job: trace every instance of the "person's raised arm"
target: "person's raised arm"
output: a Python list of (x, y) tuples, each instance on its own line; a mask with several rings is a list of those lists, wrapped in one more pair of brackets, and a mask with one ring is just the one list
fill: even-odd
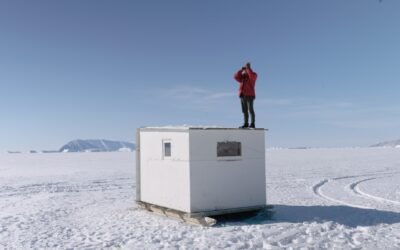
[(244, 69), (240, 69), (242, 70), (237, 71), (234, 76), (234, 79), (240, 83), (242, 80), (242, 75), (241, 77), (242, 71)]

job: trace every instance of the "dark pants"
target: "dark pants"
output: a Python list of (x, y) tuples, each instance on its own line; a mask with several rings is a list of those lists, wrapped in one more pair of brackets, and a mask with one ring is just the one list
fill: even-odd
[(253, 106), (254, 101), (255, 97), (243, 96), (239, 99), (241, 99), (241, 104), (242, 110), (244, 117), (244, 123), (247, 124), (248, 124), (249, 112), (251, 116), (251, 123), (255, 124), (255, 114)]

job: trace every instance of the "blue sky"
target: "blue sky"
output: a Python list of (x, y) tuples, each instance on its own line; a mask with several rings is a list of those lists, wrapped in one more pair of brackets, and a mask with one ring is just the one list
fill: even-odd
[(190, 124), (236, 127), (242, 124), (242, 116), (233, 73), (247, 61), (251, 61), (254, 69), (259, 75), (256, 88), (256, 126), (268, 128), (267, 146), (324, 146), (329, 147), (369, 145), (380, 141), (400, 138), (400, 28), (400, 1), (394, 0), (346, 0), (324, 1), (319, 0), (221, 1), (48, 1), (10, 1), (0, 1), (0, 150), (59, 149), (64, 143), (77, 138), (101, 138), (134, 141), (136, 127), (145, 126)]

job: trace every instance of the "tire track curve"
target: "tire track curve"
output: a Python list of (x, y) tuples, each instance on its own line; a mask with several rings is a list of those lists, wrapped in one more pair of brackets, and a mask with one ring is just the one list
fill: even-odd
[(342, 201), (326, 195), (322, 192), (322, 187), (334, 179), (325, 179), (321, 181), (312, 186), (312, 189), (315, 195), (320, 197), (324, 199), (332, 202), (337, 203), (348, 206), (357, 208), (368, 209), (372, 209), (374, 208), (358, 205), (353, 204), (343, 201)]
[(349, 184), (349, 189), (357, 195), (361, 196), (365, 198), (371, 199), (381, 203), (388, 204), (388, 203), (393, 205), (400, 206), (400, 201), (398, 201), (387, 199), (377, 196), (369, 194), (361, 190), (359, 186), (362, 183), (366, 182), (380, 178), (390, 177), (392, 176), (386, 176), (382, 177), (368, 178)]

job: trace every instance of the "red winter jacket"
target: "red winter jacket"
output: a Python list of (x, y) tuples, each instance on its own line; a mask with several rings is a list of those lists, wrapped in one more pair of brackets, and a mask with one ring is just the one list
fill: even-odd
[(247, 73), (247, 74), (243, 76), (242, 75), (242, 70), (237, 71), (234, 76), (235, 80), (239, 82), (240, 86), (239, 87), (239, 95), (240, 97), (244, 96), (255, 97), (255, 85), (257, 77), (257, 74), (251, 69), (247, 68), (245, 69)]

